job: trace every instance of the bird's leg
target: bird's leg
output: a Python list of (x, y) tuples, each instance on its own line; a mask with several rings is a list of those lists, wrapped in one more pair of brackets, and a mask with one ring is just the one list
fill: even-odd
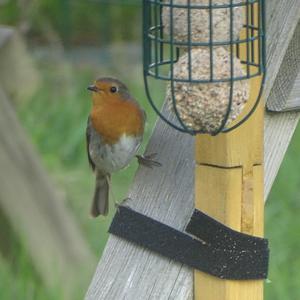
[(106, 179), (108, 184), (110, 193), (113, 201), (116, 208), (120, 205), (120, 203), (116, 201), (116, 198), (112, 188), (111, 177), (109, 173), (107, 176), (106, 174)]
[(150, 168), (156, 167), (160, 167), (162, 164), (159, 162), (154, 160), (155, 156), (156, 158), (157, 153), (151, 153), (153, 154), (145, 155), (136, 155), (137, 160), (140, 165), (143, 165)]
[(115, 208), (118, 209), (120, 205), (121, 206), (126, 200), (127, 200), (131, 199), (129, 198), (128, 197), (123, 200), (120, 201), (120, 202), (116, 200), (116, 197), (114, 193), (112, 188), (111, 177), (110, 175), (106, 175), (107, 183), (108, 183), (111, 196), (114, 203)]

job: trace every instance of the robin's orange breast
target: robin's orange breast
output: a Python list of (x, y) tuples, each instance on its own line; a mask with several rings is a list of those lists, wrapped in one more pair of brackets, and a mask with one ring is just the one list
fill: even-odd
[(102, 138), (104, 142), (111, 145), (112, 144), (117, 143), (122, 135), (135, 136), (139, 136), (143, 135), (145, 119), (143, 111), (138, 107), (138, 104), (132, 101), (117, 101), (111, 102), (102, 103), (102, 105), (94, 106), (91, 113), (91, 119), (93, 127)]

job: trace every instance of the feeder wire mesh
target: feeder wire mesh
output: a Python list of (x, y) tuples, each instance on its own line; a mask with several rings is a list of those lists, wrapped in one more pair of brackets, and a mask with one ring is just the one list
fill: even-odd
[[(143, 0), (143, 58), (145, 89), (150, 103), (155, 111), (161, 118), (175, 129), (192, 134), (207, 133), (214, 135), (235, 129), (248, 119), (255, 110), (261, 97), (265, 75), (265, 13), (264, 0)], [(184, 113), (190, 114), (189, 106), (194, 107), (196, 102), (203, 101), (199, 107), (210, 106), (213, 101), (212, 97), (205, 97), (201, 100), (190, 97), (187, 92), (185, 97), (190, 99), (180, 104), (178, 100), (183, 97), (178, 94), (189, 89), (212, 93), (220, 88), (219, 100), (214, 105), (223, 104), (222, 116), (210, 130), (187, 122)], [(244, 88), (244, 97), (250, 98), (245, 89), (250, 79), (258, 76), (262, 76), (260, 90), (255, 102), (243, 118), (231, 126), (227, 125), (235, 119), (240, 112), (241, 108), (237, 108), (235, 97), (241, 93), (235, 91), (235, 86), (240, 82), (240, 87)], [(161, 113), (159, 108), (155, 103), (151, 94), (150, 79), (159, 80), (168, 82), (170, 103), (178, 121), (174, 122)], [(233, 116), (233, 109), (238, 112)], [(212, 112), (212, 116), (216, 117), (216, 113)], [(220, 98), (227, 97), (226, 101)]]

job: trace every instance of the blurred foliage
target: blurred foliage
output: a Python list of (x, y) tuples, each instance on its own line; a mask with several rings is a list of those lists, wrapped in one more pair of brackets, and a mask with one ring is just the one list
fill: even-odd
[[(62, 286), (58, 285), (56, 289), (46, 289), (40, 280), (34, 269), (26, 251), (21, 245), (16, 242), (14, 244), (14, 250), (11, 254), (13, 261), (13, 266), (0, 255), (0, 298), (4, 300), (30, 300), (39, 299), (48, 300), (63, 299), (62, 294), (63, 296)], [(73, 300), (81, 299), (84, 293), (81, 291), (77, 291), (81, 293), (81, 297)]]
[(300, 124), (296, 131), (278, 175), (271, 191), (266, 207), (266, 236), (269, 238), (271, 251), (270, 254), (270, 270), (269, 275), (270, 283), (266, 285), (266, 300), (292, 300), (300, 299), (299, 278), (300, 280), (300, 220), (299, 216), (300, 212), (300, 161), (299, 157), (300, 149)]
[(57, 38), (62, 41), (66, 46), (72, 43), (88, 45), (102, 45), (106, 43), (135, 40), (139, 38), (141, 33), (141, 26), (135, 25), (140, 23), (141, 15), (141, 5), (140, 1), (125, 0), (115, 1), (87, 0), (88, 1), (76, 0), (10, 0), (1, 5), (0, 14), (0, 24), (14, 25), (21, 27), (26, 34), (37, 42), (42, 43), (53, 39), (53, 34), (57, 34)]
[(0, 9), (0, 23), (2, 24), (13, 25), (17, 24), (19, 19), (20, 19), (20, 10), (18, 9), (17, 0), (10, 0), (1, 4)]

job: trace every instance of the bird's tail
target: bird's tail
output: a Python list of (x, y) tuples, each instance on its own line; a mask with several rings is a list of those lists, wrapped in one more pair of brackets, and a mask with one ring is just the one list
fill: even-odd
[(97, 170), (96, 171), (96, 183), (94, 195), (91, 210), (91, 215), (94, 217), (98, 217), (96, 216), (102, 215), (106, 216), (108, 214), (109, 204), (109, 191), (108, 176), (110, 175), (106, 175)]

